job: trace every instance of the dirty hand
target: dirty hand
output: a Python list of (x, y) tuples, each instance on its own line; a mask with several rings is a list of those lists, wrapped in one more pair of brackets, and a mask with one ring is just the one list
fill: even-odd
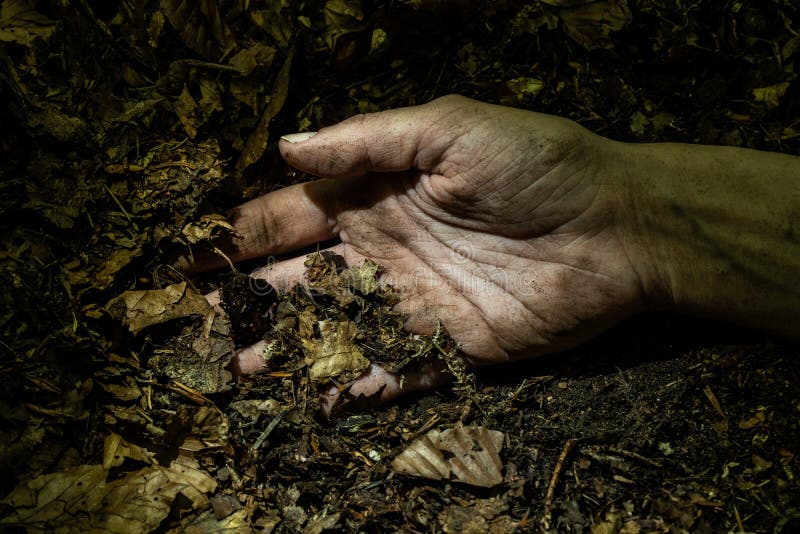
[[(602, 138), (565, 119), (447, 96), (422, 106), (354, 117), (317, 133), (286, 136), (280, 143), (281, 153), (292, 166), (323, 178), (273, 192), (239, 207), (234, 223), (239, 237), (228, 252), (236, 260), (290, 252), (307, 245), (337, 237), (342, 242), (332, 248), (353, 265), (369, 257), (384, 267), (384, 279), (398, 290), (409, 330), (429, 334), (440, 320), (458, 344), (467, 363), (481, 365), (540, 355), (574, 346), (637, 311), (658, 308), (736, 322), (784, 337), (800, 339), (800, 218), (800, 157), (738, 148), (674, 144), (625, 144)], [(384, 401), (407, 391), (430, 387), (444, 380), (442, 372), (432, 366), (405, 374), (402, 381), (374, 366), (349, 389), (354, 396), (379, 393)], [(295, 258), (256, 273), (281, 288), (303, 281), (303, 258)], [(238, 354), (239, 372), (253, 372), (264, 366), (258, 346)]]
[[(483, 365), (539, 355), (571, 347), (645, 307), (642, 281), (617, 216), (625, 193), (618, 184), (614, 144), (565, 119), (448, 96), (421, 106), (357, 116), (315, 133), (284, 136), (279, 151), (291, 166), (322, 178), (269, 193), (238, 208), (234, 223), (239, 238), (228, 252), (234, 261), (289, 252), (304, 246), (337, 237), (342, 242), (331, 248), (353, 266), (369, 258), (382, 266), (383, 280), (395, 287), (401, 298), (398, 309), (408, 315), (407, 329), (421, 333), (432, 333), (439, 319), (458, 344), (468, 365)], [(355, 395), (373, 393), (383, 386), (382, 400), (441, 382), (440, 373), (432, 367), (406, 376), (403, 384), (375, 366), (349, 390)], [(277, 263), (254, 274), (283, 289), (303, 280), (303, 257)], [(254, 372), (263, 366), (259, 346), (238, 354), (239, 372)]]

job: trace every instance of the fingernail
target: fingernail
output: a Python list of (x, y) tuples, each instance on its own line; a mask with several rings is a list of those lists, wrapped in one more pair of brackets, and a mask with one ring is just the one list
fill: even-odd
[(281, 136), (281, 139), (291, 143), (299, 143), (307, 140), (314, 136), (318, 132), (314, 131), (315, 132), (306, 132), (289, 134)]

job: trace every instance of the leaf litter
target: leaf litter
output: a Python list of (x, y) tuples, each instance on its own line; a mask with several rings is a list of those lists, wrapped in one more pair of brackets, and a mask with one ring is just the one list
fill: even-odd
[[(701, 142), (799, 153), (798, 8), (788, 1), (671, 3), (624, 0), (472, 3), (446, 0), (264, 2), (229, 0), (102, 3), (91, 0), (5, 0), (0, 3), (0, 92), (3, 96), (0, 171), (0, 248), (1, 412), (0, 459), (3, 486), (0, 521), (29, 530), (233, 531), (417, 530), (446, 532), (535, 530), (654, 531), (792, 531), (798, 523), (797, 350), (659, 315), (576, 352), (514, 368), (469, 373), (443, 329), (427, 337), (406, 334), (376, 264), (344, 266), (339, 258), (311, 255), (305, 285), (280, 296), (244, 275), (220, 274), (189, 278), (170, 260), (176, 247), (187, 257), (214, 257), (221, 244), (235, 238), (226, 210), (255, 195), (308, 178), (285, 168), (276, 151), (278, 133), (313, 130), (355, 114), (414, 104), (450, 92), (569, 117), (604, 135), (627, 141)], [(427, 437), (449, 464), (460, 454), (437, 446), (460, 427), (503, 433), (502, 481), (490, 489), (459, 482), (452, 472), (437, 481), (392, 472), (392, 463)], [(372, 400), (349, 398), (346, 388), (369, 361), (402, 373), (428, 358), (442, 358), (456, 385), (402, 403), (353, 413)], [(237, 378), (230, 365), (235, 349), (263, 340), (266, 372)], [(346, 400), (331, 423), (316, 419), (318, 389), (340, 387)], [(200, 295), (221, 287), (227, 320)], [(65, 491), (66, 501), (50, 500), (53, 491)]]

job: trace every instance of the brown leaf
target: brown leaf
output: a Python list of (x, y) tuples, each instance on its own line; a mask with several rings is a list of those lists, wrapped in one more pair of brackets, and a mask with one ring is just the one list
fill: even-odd
[(352, 322), (346, 319), (340, 320), (330, 320), (318, 321), (321, 339), (302, 339), (306, 361), (309, 365), (309, 375), (312, 380), (319, 381), (327, 381), (332, 378), (344, 381), (352, 380), (365, 371), (371, 362), (364, 357), (361, 351), (353, 342), (357, 332), (357, 326)]
[(100, 465), (86, 465), (60, 472), (40, 476), (18, 485), (1, 503), (11, 506), (13, 510), (0, 523), (13, 524), (35, 532), (67, 532), (82, 531), (141, 532), (154, 530), (169, 513), (174, 500), (180, 492), (188, 497), (197, 510), (208, 502), (195, 498), (216, 489), (216, 482), (207, 473), (173, 463), (172, 467), (151, 466), (128, 474), (121, 478), (106, 482), (107, 471)]
[(48, 39), (56, 29), (56, 22), (35, 11), (29, 0), (5, 0), (0, 7), (0, 42), (14, 42), (30, 47), (38, 39)]
[(225, 23), (220, 13), (216, 0), (161, 0), (161, 7), (169, 22), (180, 34), (182, 40), (188, 47), (211, 61), (217, 61), (223, 51), (233, 46), (232, 33)]
[(120, 320), (135, 334), (149, 326), (166, 322), (173, 319), (192, 315), (205, 316), (213, 310), (203, 296), (188, 288), (186, 283), (182, 282), (157, 290), (141, 290), (127, 291), (111, 300), (106, 307), (111, 315)]
[(258, 68), (266, 69), (272, 64), (276, 51), (276, 49), (259, 42), (253, 42), (248, 47), (241, 50), (231, 57), (228, 62), (231, 66), (235, 67), (242, 76), (249, 76), (252, 72)]
[(432, 430), (409, 446), (394, 459), (391, 466), (395, 472), (437, 480), (445, 479), (483, 487), (492, 487), (502, 482), (502, 462), (499, 455), (505, 436), (502, 432), (491, 430), (480, 426), (464, 427), (459, 425), (446, 431)]
[(290, 75), (294, 49), (292, 49), (281, 68), (273, 85), (271, 100), (262, 114), (255, 128), (248, 138), (239, 159), (236, 164), (236, 168), (240, 173), (245, 169), (260, 159), (267, 146), (269, 138), (269, 124), (281, 109), (287, 97), (290, 79)]
[(566, 34), (588, 49), (611, 48), (613, 44), (609, 37), (611, 32), (620, 30), (632, 21), (632, 16), (626, 0), (603, 0), (593, 1), (571, 0), (545, 0), (548, 4), (561, 7), (558, 11), (558, 16), (562, 23)]

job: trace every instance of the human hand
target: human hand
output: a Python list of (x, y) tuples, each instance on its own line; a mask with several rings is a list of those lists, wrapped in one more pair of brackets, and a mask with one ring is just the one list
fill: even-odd
[[(536, 356), (572, 347), (646, 307), (645, 282), (620, 221), (626, 195), (614, 142), (593, 134), (567, 119), (481, 103), (452, 95), (421, 106), (354, 117), (313, 134), (294, 134), (280, 140), (280, 153), (293, 167), (322, 178), (269, 193), (238, 208), (233, 222), (238, 236), (228, 254), (233, 261), (290, 252), (309, 244), (338, 237), (342, 242), (331, 248), (353, 266), (368, 257), (382, 266), (383, 277), (400, 295), (398, 309), (408, 315), (407, 329), (431, 334), (439, 319), (458, 345), (467, 364), (476, 366)], [(433, 367), (413, 373), (403, 381), (374, 367), (349, 390), (355, 396), (381, 391), (382, 400), (439, 383), (443, 375)], [(255, 274), (281, 289), (303, 281), (303, 257), (280, 262)], [(239, 373), (257, 372), (264, 365), (258, 345), (238, 354)]]

